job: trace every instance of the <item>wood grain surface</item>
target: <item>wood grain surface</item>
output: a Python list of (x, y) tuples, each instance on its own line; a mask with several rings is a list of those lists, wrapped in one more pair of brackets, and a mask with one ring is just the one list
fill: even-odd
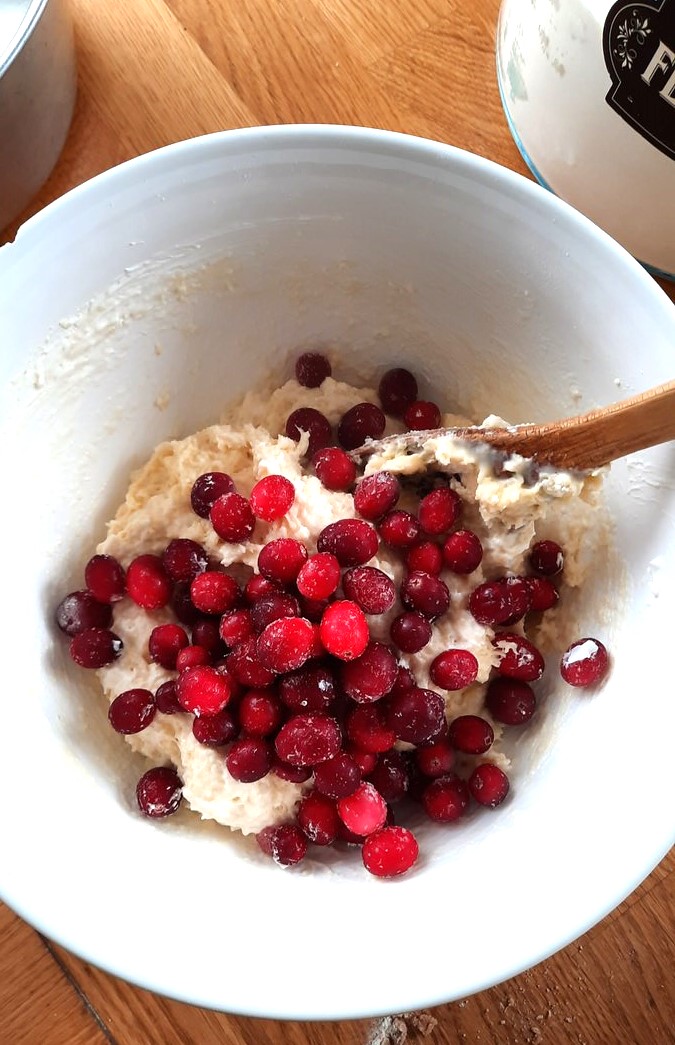
[[(461, 6), (452, 0), (78, 0), (72, 0), (79, 64), (79, 92), (73, 126), (58, 165), (38, 197), (2, 239), (11, 237), (22, 220), (76, 184), (139, 153), (201, 133), (253, 124), (291, 122), (353, 123), (394, 129), (443, 140), (485, 155), (527, 175), (526, 169), (508, 133), (500, 104), (494, 70), (494, 36), (499, 0), (478, 0)], [(481, 994), (435, 1010), (435, 1027), (408, 1025), (408, 1041), (441, 1045), (568, 1045), (668, 1045), (675, 1041), (675, 858), (672, 853), (625, 903), (583, 938), (527, 973)], [(402, 1041), (406, 1025), (399, 1021), (287, 1024), (228, 1016), (186, 1006), (139, 990), (95, 969), (39, 936), (7, 908), (0, 907), (0, 1045), (388, 1045)], [(662, 284), (674, 301), (675, 286)]]

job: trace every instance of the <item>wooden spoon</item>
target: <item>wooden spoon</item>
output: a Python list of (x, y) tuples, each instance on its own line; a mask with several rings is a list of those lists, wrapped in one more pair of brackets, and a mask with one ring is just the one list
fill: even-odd
[(352, 451), (352, 457), (358, 461), (382, 452), (395, 445), (403, 452), (413, 453), (421, 450), (429, 439), (449, 434), (459, 439), (483, 443), (509, 455), (516, 454), (562, 469), (583, 471), (600, 467), (633, 452), (675, 439), (675, 380), (601, 409), (593, 410), (585, 414), (544, 424), (524, 424), (507, 428), (486, 429), (481, 427), (412, 431), (371, 441)]

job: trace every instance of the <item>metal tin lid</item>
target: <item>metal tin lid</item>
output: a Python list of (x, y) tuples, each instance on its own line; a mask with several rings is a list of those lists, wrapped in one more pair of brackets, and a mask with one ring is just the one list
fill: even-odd
[(5, 72), (29, 35), (34, 23), (38, 19), (47, 0), (0, 0), (0, 77)]

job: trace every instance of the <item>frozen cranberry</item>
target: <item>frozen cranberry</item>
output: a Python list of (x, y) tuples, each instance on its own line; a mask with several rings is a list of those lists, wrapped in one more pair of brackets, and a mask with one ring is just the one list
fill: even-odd
[[(360, 769), (362, 776), (365, 776), (373, 772), (377, 763), (377, 754), (365, 751), (350, 745), (346, 751)], [(392, 734), (392, 744), (396, 741)], [(357, 709), (358, 712), (363, 709)]]
[(387, 716), (387, 723), (399, 739), (417, 745), (430, 741), (439, 734), (445, 723), (443, 696), (434, 691), (417, 687), (412, 687), (390, 698)]
[(387, 826), (365, 839), (362, 849), (362, 857), (364, 865), (369, 872), (377, 877), (390, 878), (406, 873), (416, 862), (419, 854), (419, 846), (414, 836), (408, 829), (398, 826)]
[(440, 822), (453, 822), (463, 816), (467, 809), (469, 802), (469, 792), (465, 782), (453, 774), (448, 775), (432, 781), (423, 792), (422, 801), (425, 811), (430, 819)]
[(392, 694), (396, 694), (416, 685), (416, 681), (414, 675), (409, 669), (402, 665), (399, 666), (396, 680), (391, 692)]
[(305, 431), (308, 435), (307, 455), (312, 458), (317, 452), (330, 444), (333, 437), (332, 429), (330, 423), (324, 414), (311, 407), (301, 407), (292, 412), (287, 420), (285, 430), (286, 436), (298, 443)]
[(301, 766), (313, 766), (332, 758), (340, 751), (341, 738), (340, 729), (336, 720), (325, 714), (300, 714), (292, 717), (279, 730), (275, 742), (277, 755), (284, 761), (292, 765)]
[(152, 691), (135, 687), (120, 694), (111, 702), (108, 712), (109, 721), (115, 731), (121, 734), (136, 734), (145, 729), (152, 721), (155, 716), (156, 708)]
[(295, 490), (293, 484), (284, 476), (273, 474), (262, 478), (254, 486), (250, 494), (249, 503), (254, 514), (257, 518), (270, 522), (281, 518), (288, 512), (295, 500)]
[(343, 590), (346, 597), (356, 603), (366, 614), (373, 615), (385, 613), (394, 604), (396, 597), (396, 591), (393, 581), (382, 571), (372, 566), (361, 566), (348, 569), (344, 574), (342, 580)]
[(297, 712), (320, 712), (326, 710), (336, 697), (336, 687), (334, 677), (330, 671), (323, 666), (318, 667), (305, 667), (298, 671), (287, 675), (280, 681), (280, 696), (283, 703), (291, 710)]
[(195, 738), (202, 745), (212, 747), (219, 747), (229, 743), (236, 738), (239, 732), (239, 728), (232, 714), (227, 708), (212, 716), (195, 717), (192, 722), (192, 731)]
[(190, 495), (192, 510), (202, 518), (208, 518), (213, 505), (218, 498), (224, 495), (235, 491), (235, 484), (228, 474), (220, 472), (209, 472), (201, 475), (195, 480)]
[(179, 650), (176, 656), (175, 668), (179, 673), (189, 668), (206, 665), (210, 663), (212, 658), (210, 653), (205, 647), (195, 644), (191, 644)]
[(272, 829), (269, 845), (270, 854), (275, 862), (281, 866), (292, 866), (300, 862), (306, 854), (307, 848), (307, 841), (300, 828), (293, 824), (283, 824)]
[(443, 556), (441, 548), (436, 544), (430, 541), (425, 541), (410, 548), (406, 554), (406, 564), (410, 572), (421, 572), (436, 576), (440, 573), (443, 566)]
[(418, 391), (417, 381), (411, 372), (403, 368), (393, 368), (384, 373), (379, 383), (378, 393), (383, 410), (394, 417), (402, 417), (407, 407), (417, 399)]
[(317, 545), (318, 551), (333, 554), (338, 560), (341, 566), (348, 567), (362, 565), (376, 554), (379, 545), (377, 534), (373, 527), (365, 521), (356, 519), (342, 519), (325, 527), (318, 536)]
[(474, 769), (468, 781), (468, 787), (475, 801), (484, 806), (494, 808), (503, 802), (509, 791), (509, 780), (505, 773), (495, 765), (490, 763), (483, 763)]
[(514, 633), (502, 632), (495, 636), (492, 644), (501, 656), (497, 669), (500, 675), (528, 682), (536, 681), (542, 676), (545, 666), (544, 658), (536, 647), (524, 637)]
[(351, 489), (356, 479), (357, 470), (354, 462), (345, 451), (339, 448), (324, 448), (314, 455), (312, 461), (316, 474), (325, 488), (334, 491), (346, 492)]
[(344, 661), (354, 660), (364, 652), (369, 640), (369, 628), (363, 613), (357, 604), (348, 600), (338, 600), (329, 605), (324, 613), (320, 626), (320, 639), (325, 649), (334, 656)]
[(167, 574), (173, 582), (189, 582), (208, 567), (208, 556), (202, 545), (189, 539), (180, 538), (170, 541), (162, 555), (162, 563)]
[(551, 608), (556, 605), (559, 599), (559, 593), (555, 586), (549, 579), (542, 577), (528, 577), (526, 580), (530, 595), (530, 610), (537, 612), (542, 612)]
[(594, 638), (582, 638), (571, 645), (561, 658), (560, 669), (563, 680), (574, 687), (583, 687), (592, 685), (600, 681), (606, 675), (609, 665), (609, 657), (606, 647), (598, 640)]
[(98, 601), (104, 603), (112, 603), (124, 597), (126, 579), (125, 572), (120, 563), (114, 557), (107, 555), (95, 555), (88, 562), (85, 567), (84, 575), (87, 588)]
[(431, 535), (438, 535), (448, 531), (457, 520), (461, 512), (461, 499), (455, 491), (447, 487), (443, 487), (432, 491), (425, 496), (420, 503), (418, 511), (418, 518), (423, 531)]
[(148, 648), (151, 660), (159, 664), (167, 670), (174, 670), (176, 666), (176, 658), (179, 651), (187, 646), (189, 641), (186, 632), (180, 625), (168, 623), (155, 627), (151, 632), (148, 643)]
[(276, 673), (283, 673), (297, 669), (311, 656), (314, 643), (313, 625), (303, 618), (289, 617), (275, 620), (263, 630), (257, 640), (257, 653), (259, 661), (265, 668)]
[(324, 600), (334, 593), (340, 582), (341, 571), (339, 561), (333, 554), (326, 552), (320, 552), (311, 556), (302, 566), (297, 576), (296, 584), (299, 592), (308, 598), (314, 600)]
[(355, 834), (365, 837), (380, 829), (384, 825), (387, 815), (387, 806), (385, 801), (373, 785), (368, 782), (364, 782), (350, 795), (337, 801), (337, 807), (338, 815), (346, 827)]
[(138, 782), (136, 790), (136, 795), (139, 808), (144, 815), (154, 818), (160, 818), (174, 813), (179, 808), (182, 797), (182, 783), (175, 769), (168, 767), (155, 767), (145, 772)]
[(485, 625), (511, 624), (522, 618), (529, 609), (531, 600), (528, 586), (525, 579), (520, 577), (506, 577), (481, 584), (471, 592), (468, 608), (478, 623)]
[(443, 557), (446, 567), (454, 573), (462, 575), (468, 574), (476, 570), (482, 561), (483, 553), (482, 545), (476, 534), (469, 530), (458, 530), (448, 536), (443, 547)]
[(111, 605), (100, 603), (89, 591), (76, 591), (68, 594), (59, 604), (56, 611), (56, 622), (61, 631), (72, 637), (87, 629), (96, 628), (104, 629), (109, 627), (113, 620)]
[(453, 748), (464, 753), (476, 755), (485, 753), (491, 746), (494, 740), (494, 732), (490, 724), (483, 718), (473, 715), (463, 715), (456, 718), (450, 723), (448, 737), (449, 741)]
[(425, 617), (415, 612), (406, 612), (393, 619), (390, 628), (390, 635), (393, 642), (402, 652), (412, 654), (420, 651), (430, 641), (432, 633), (431, 625)]
[(542, 576), (553, 576), (558, 574), (562, 571), (564, 564), (564, 556), (562, 548), (556, 542), (549, 540), (541, 540), (532, 545), (529, 556), (529, 565), (534, 572)]
[(244, 543), (251, 535), (255, 526), (255, 518), (248, 501), (238, 493), (232, 492), (223, 495), (214, 502), (210, 512), (210, 519), (214, 530), (221, 539), (230, 543)]
[(250, 619), (254, 630), (258, 635), (272, 622), (279, 619), (299, 616), (300, 612), (299, 602), (294, 596), (277, 592), (263, 597), (255, 602), (250, 611)]
[(172, 593), (172, 586), (171, 581), (164, 568), (162, 561), (157, 555), (145, 554), (134, 559), (128, 567), (126, 580), (128, 593), (135, 603), (146, 610), (154, 610), (162, 608), (168, 603)]
[(241, 728), (248, 736), (263, 737), (268, 736), (276, 730), (280, 724), (282, 717), (282, 710), (278, 698), (269, 690), (261, 690), (251, 689), (244, 694), (239, 704), (238, 714)]
[(282, 590), (282, 586), (276, 582), (268, 579), (259, 574), (253, 574), (246, 583), (244, 589), (244, 599), (247, 605), (251, 606), (260, 599), (266, 596)]
[(220, 615), (231, 609), (237, 604), (240, 594), (239, 587), (234, 578), (225, 573), (214, 571), (207, 571), (201, 573), (192, 580), (190, 591), (191, 601), (197, 609), (204, 613)]
[(299, 826), (309, 841), (321, 846), (330, 845), (337, 839), (339, 827), (339, 819), (334, 802), (317, 791), (313, 791), (303, 797), (298, 808), (297, 817)]
[(462, 689), (470, 685), (476, 680), (478, 669), (478, 662), (475, 656), (469, 651), (461, 649), (450, 649), (441, 653), (432, 661), (429, 671), (431, 681), (440, 688), (453, 691)]
[(207, 620), (198, 621), (193, 625), (191, 638), (194, 645), (200, 646), (207, 650), (213, 659), (219, 658), (225, 655), (226, 651), (220, 636), (218, 623), (214, 620)]
[(382, 540), (392, 548), (410, 548), (418, 542), (421, 531), (420, 524), (416, 517), (409, 512), (401, 509), (394, 509), (385, 516), (379, 524), (379, 533)]
[(242, 609), (234, 609), (224, 614), (221, 618), (219, 626), (220, 637), (227, 647), (232, 648), (253, 637), (255, 633), (250, 611)]
[(70, 654), (75, 663), (82, 667), (95, 669), (103, 667), (111, 663), (120, 656), (123, 648), (123, 642), (116, 634), (109, 630), (102, 628), (87, 628), (74, 636), (71, 641), (69, 649)]
[(295, 783), (303, 783), (310, 779), (313, 770), (309, 767), (299, 767), (293, 766), (281, 760), (274, 752), (271, 771), (281, 779)]
[(345, 797), (353, 793), (361, 781), (361, 769), (350, 755), (344, 752), (339, 752), (336, 756), (316, 766), (314, 773), (314, 783), (317, 791), (331, 799), (337, 799)]
[(393, 508), (399, 498), (401, 490), (399, 480), (392, 473), (381, 471), (365, 477), (358, 483), (354, 492), (354, 504), (357, 511), (364, 519), (374, 521), (380, 518)]
[(298, 383), (306, 388), (315, 388), (320, 386), (326, 378), (330, 377), (332, 373), (331, 364), (324, 354), (313, 352), (306, 352), (299, 356), (295, 364), (295, 372)]
[(347, 717), (346, 726), (347, 735), (356, 748), (372, 754), (379, 754), (389, 750), (394, 746), (396, 739), (396, 734), (387, 722), (385, 710), (377, 705), (361, 705), (353, 709)]
[(454, 751), (448, 739), (442, 738), (431, 743), (417, 748), (415, 754), (417, 765), (424, 776), (434, 779), (444, 776), (450, 772), (454, 763)]
[(228, 676), (220, 674), (214, 667), (199, 665), (182, 670), (177, 682), (177, 694), (179, 702), (185, 710), (197, 715), (215, 715), (225, 707), (231, 698), (233, 691), (232, 681)]
[(450, 604), (450, 595), (447, 587), (441, 579), (428, 574), (417, 571), (408, 575), (404, 580), (401, 586), (401, 601), (407, 609), (416, 611), (433, 620), (447, 611)]
[(379, 439), (384, 433), (386, 422), (385, 415), (379, 407), (372, 403), (362, 402), (349, 409), (338, 422), (337, 433), (338, 441), (345, 450), (352, 450), (362, 445), (368, 439)]
[(178, 701), (175, 680), (170, 680), (160, 685), (155, 694), (155, 703), (157, 710), (164, 714), (173, 714), (182, 712), (184, 710)]
[(258, 557), (258, 568), (261, 574), (268, 579), (283, 584), (290, 584), (295, 581), (302, 566), (308, 558), (307, 550), (301, 542), (292, 538), (278, 538), (267, 543), (261, 550)]
[(490, 681), (486, 695), (486, 706), (495, 720), (506, 725), (522, 725), (528, 722), (532, 717), (536, 708), (536, 699), (532, 689), (526, 682), (500, 677), (496, 677)]
[(406, 795), (409, 785), (409, 774), (408, 761), (403, 753), (394, 750), (383, 753), (378, 757), (376, 766), (369, 775), (369, 780), (388, 803), (399, 801)]
[(195, 623), (201, 617), (200, 613), (193, 604), (190, 597), (190, 584), (180, 583), (175, 585), (171, 599), (170, 605), (176, 617), (182, 624), (191, 625)]
[(340, 678), (344, 691), (354, 700), (359, 703), (370, 703), (378, 700), (391, 690), (397, 677), (398, 667), (396, 657), (386, 645), (378, 642), (370, 642), (361, 656), (348, 662), (342, 666)]
[(241, 738), (233, 743), (226, 757), (227, 770), (232, 778), (243, 783), (251, 783), (261, 779), (271, 770), (271, 755), (269, 747), (263, 740), (256, 738)]
[(435, 429), (439, 427), (441, 423), (441, 411), (434, 402), (416, 400), (405, 409), (403, 416), (404, 422), (409, 429), (414, 430), (424, 430)]
[(257, 688), (269, 685), (275, 679), (275, 673), (261, 665), (257, 653), (257, 639), (253, 637), (238, 644), (229, 655), (227, 663), (234, 678), (244, 686)]

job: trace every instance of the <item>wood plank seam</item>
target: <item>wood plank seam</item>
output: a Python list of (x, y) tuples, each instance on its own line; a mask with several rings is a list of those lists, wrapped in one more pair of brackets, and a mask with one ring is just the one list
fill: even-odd
[(105, 1022), (80, 985), (64, 963), (49, 940), (41, 934), (37, 933), (47, 951), (79, 998), (88, 1013), (96, 1023), (110, 1045), (120, 1045), (109, 1029)]

